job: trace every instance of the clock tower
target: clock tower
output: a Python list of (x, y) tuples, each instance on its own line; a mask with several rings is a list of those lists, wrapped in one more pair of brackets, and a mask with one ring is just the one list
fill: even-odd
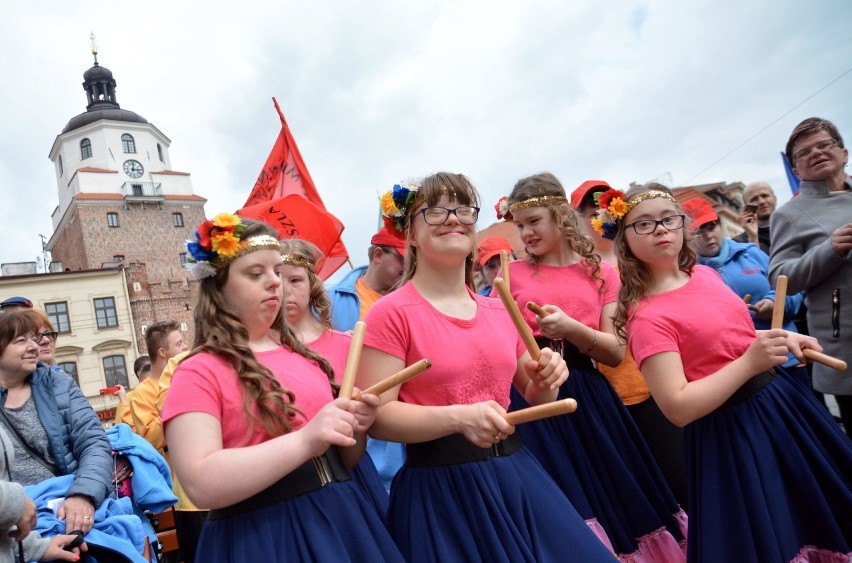
[(161, 320), (176, 320), (186, 326), (185, 340), (192, 341), (192, 315), (197, 285), (183, 265), (186, 259), (185, 241), (194, 237), (194, 228), (204, 220), (204, 198), (194, 194), (189, 173), (173, 169), (169, 153), (170, 139), (141, 115), (120, 107), (116, 94), (116, 82), (111, 71), (97, 63), (97, 49), (93, 43), (94, 65), (83, 73), (83, 88), (87, 100), (86, 111), (72, 118), (55, 139), (48, 158), (54, 163), (58, 192), (58, 204), (52, 214), (54, 231), (47, 244), (55, 268), (74, 271), (124, 267), (134, 322), (141, 343), (145, 325)]

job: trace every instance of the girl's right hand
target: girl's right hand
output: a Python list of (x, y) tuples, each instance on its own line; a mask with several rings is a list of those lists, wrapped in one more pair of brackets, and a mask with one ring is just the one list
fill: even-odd
[(330, 446), (335, 445), (343, 447), (348, 447), (356, 445), (355, 433), (357, 422), (356, 416), (346, 408), (351, 400), (339, 398), (327, 404), (299, 431), (305, 441), (312, 458), (321, 455), (327, 451)]
[(771, 368), (784, 363), (788, 360), (787, 335), (787, 331), (780, 329), (772, 329), (767, 331), (757, 331), (757, 337), (748, 348), (742, 358), (746, 361), (750, 371), (755, 374), (765, 371)]
[(505, 420), (506, 410), (493, 400), (487, 401), (464, 406), (463, 416), (461, 418), (461, 425), (459, 432), (463, 434), (467, 440), (481, 448), (487, 448), (504, 439), (515, 431), (515, 427)]

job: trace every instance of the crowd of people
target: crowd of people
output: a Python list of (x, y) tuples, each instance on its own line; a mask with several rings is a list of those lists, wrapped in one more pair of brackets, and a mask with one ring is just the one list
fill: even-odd
[[(849, 155), (837, 128), (826, 120), (811, 117), (794, 128), (785, 153), (801, 182), (799, 195), (780, 208), (769, 184), (754, 181), (743, 193), (742, 234), (730, 238), (710, 201), (699, 197), (680, 203), (668, 187), (653, 182), (621, 192), (602, 180), (587, 180), (569, 194), (555, 175), (544, 172), (521, 178), (496, 206), (497, 217), (514, 223), (525, 250), (519, 257), (502, 237), (475, 238), (483, 202), (468, 176), (446, 172), (400, 182), (380, 198), (385, 225), (371, 238), (367, 263), (328, 288), (317, 275), (324, 257), (310, 241), (280, 238), (272, 226), (224, 212), (204, 222), (187, 247), (190, 271), (200, 280), (193, 343), (184, 343), (179, 324), (166, 320), (147, 327), (146, 352), (133, 366), (140, 385), (116, 391), (120, 432), (106, 434), (78, 386), (53, 360), (57, 334), (48, 317), (22, 297), (0, 303), (0, 517), (0, 560), (139, 560), (140, 553), (103, 540), (116, 525), (117, 498), (135, 496), (120, 485), (129, 481), (142, 492), (142, 476), (166, 485), (153, 506), (175, 506), (181, 561), (431, 561), (852, 562), (852, 376), (806, 360), (810, 350), (852, 362), (852, 316), (842, 308), (852, 292), (852, 182), (844, 171)], [(577, 411), (513, 425), (512, 413), (564, 399), (576, 399)], [(426, 358), (427, 371), (375, 393), (370, 389)], [(776, 303), (775, 282), (781, 274), (789, 279), (784, 303)], [(503, 282), (521, 311), (511, 315), (500, 295)], [(830, 414), (822, 394), (835, 396), (840, 417)], [(125, 448), (127, 434), (143, 444)], [(153, 459), (156, 471), (135, 464)]]

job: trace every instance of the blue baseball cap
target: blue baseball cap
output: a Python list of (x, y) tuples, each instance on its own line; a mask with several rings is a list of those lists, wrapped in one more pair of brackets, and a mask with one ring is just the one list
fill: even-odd
[(29, 299), (19, 296), (14, 296), (16, 297), (11, 297), (1, 302), (0, 303), (0, 310), (13, 307), (33, 308), (33, 303)]

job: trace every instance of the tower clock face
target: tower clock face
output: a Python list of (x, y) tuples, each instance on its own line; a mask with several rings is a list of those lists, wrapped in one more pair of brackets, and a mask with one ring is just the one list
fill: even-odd
[(128, 160), (124, 162), (123, 167), (124, 172), (130, 177), (135, 179), (139, 178), (143, 175), (144, 169), (142, 165), (138, 161), (134, 160)]

